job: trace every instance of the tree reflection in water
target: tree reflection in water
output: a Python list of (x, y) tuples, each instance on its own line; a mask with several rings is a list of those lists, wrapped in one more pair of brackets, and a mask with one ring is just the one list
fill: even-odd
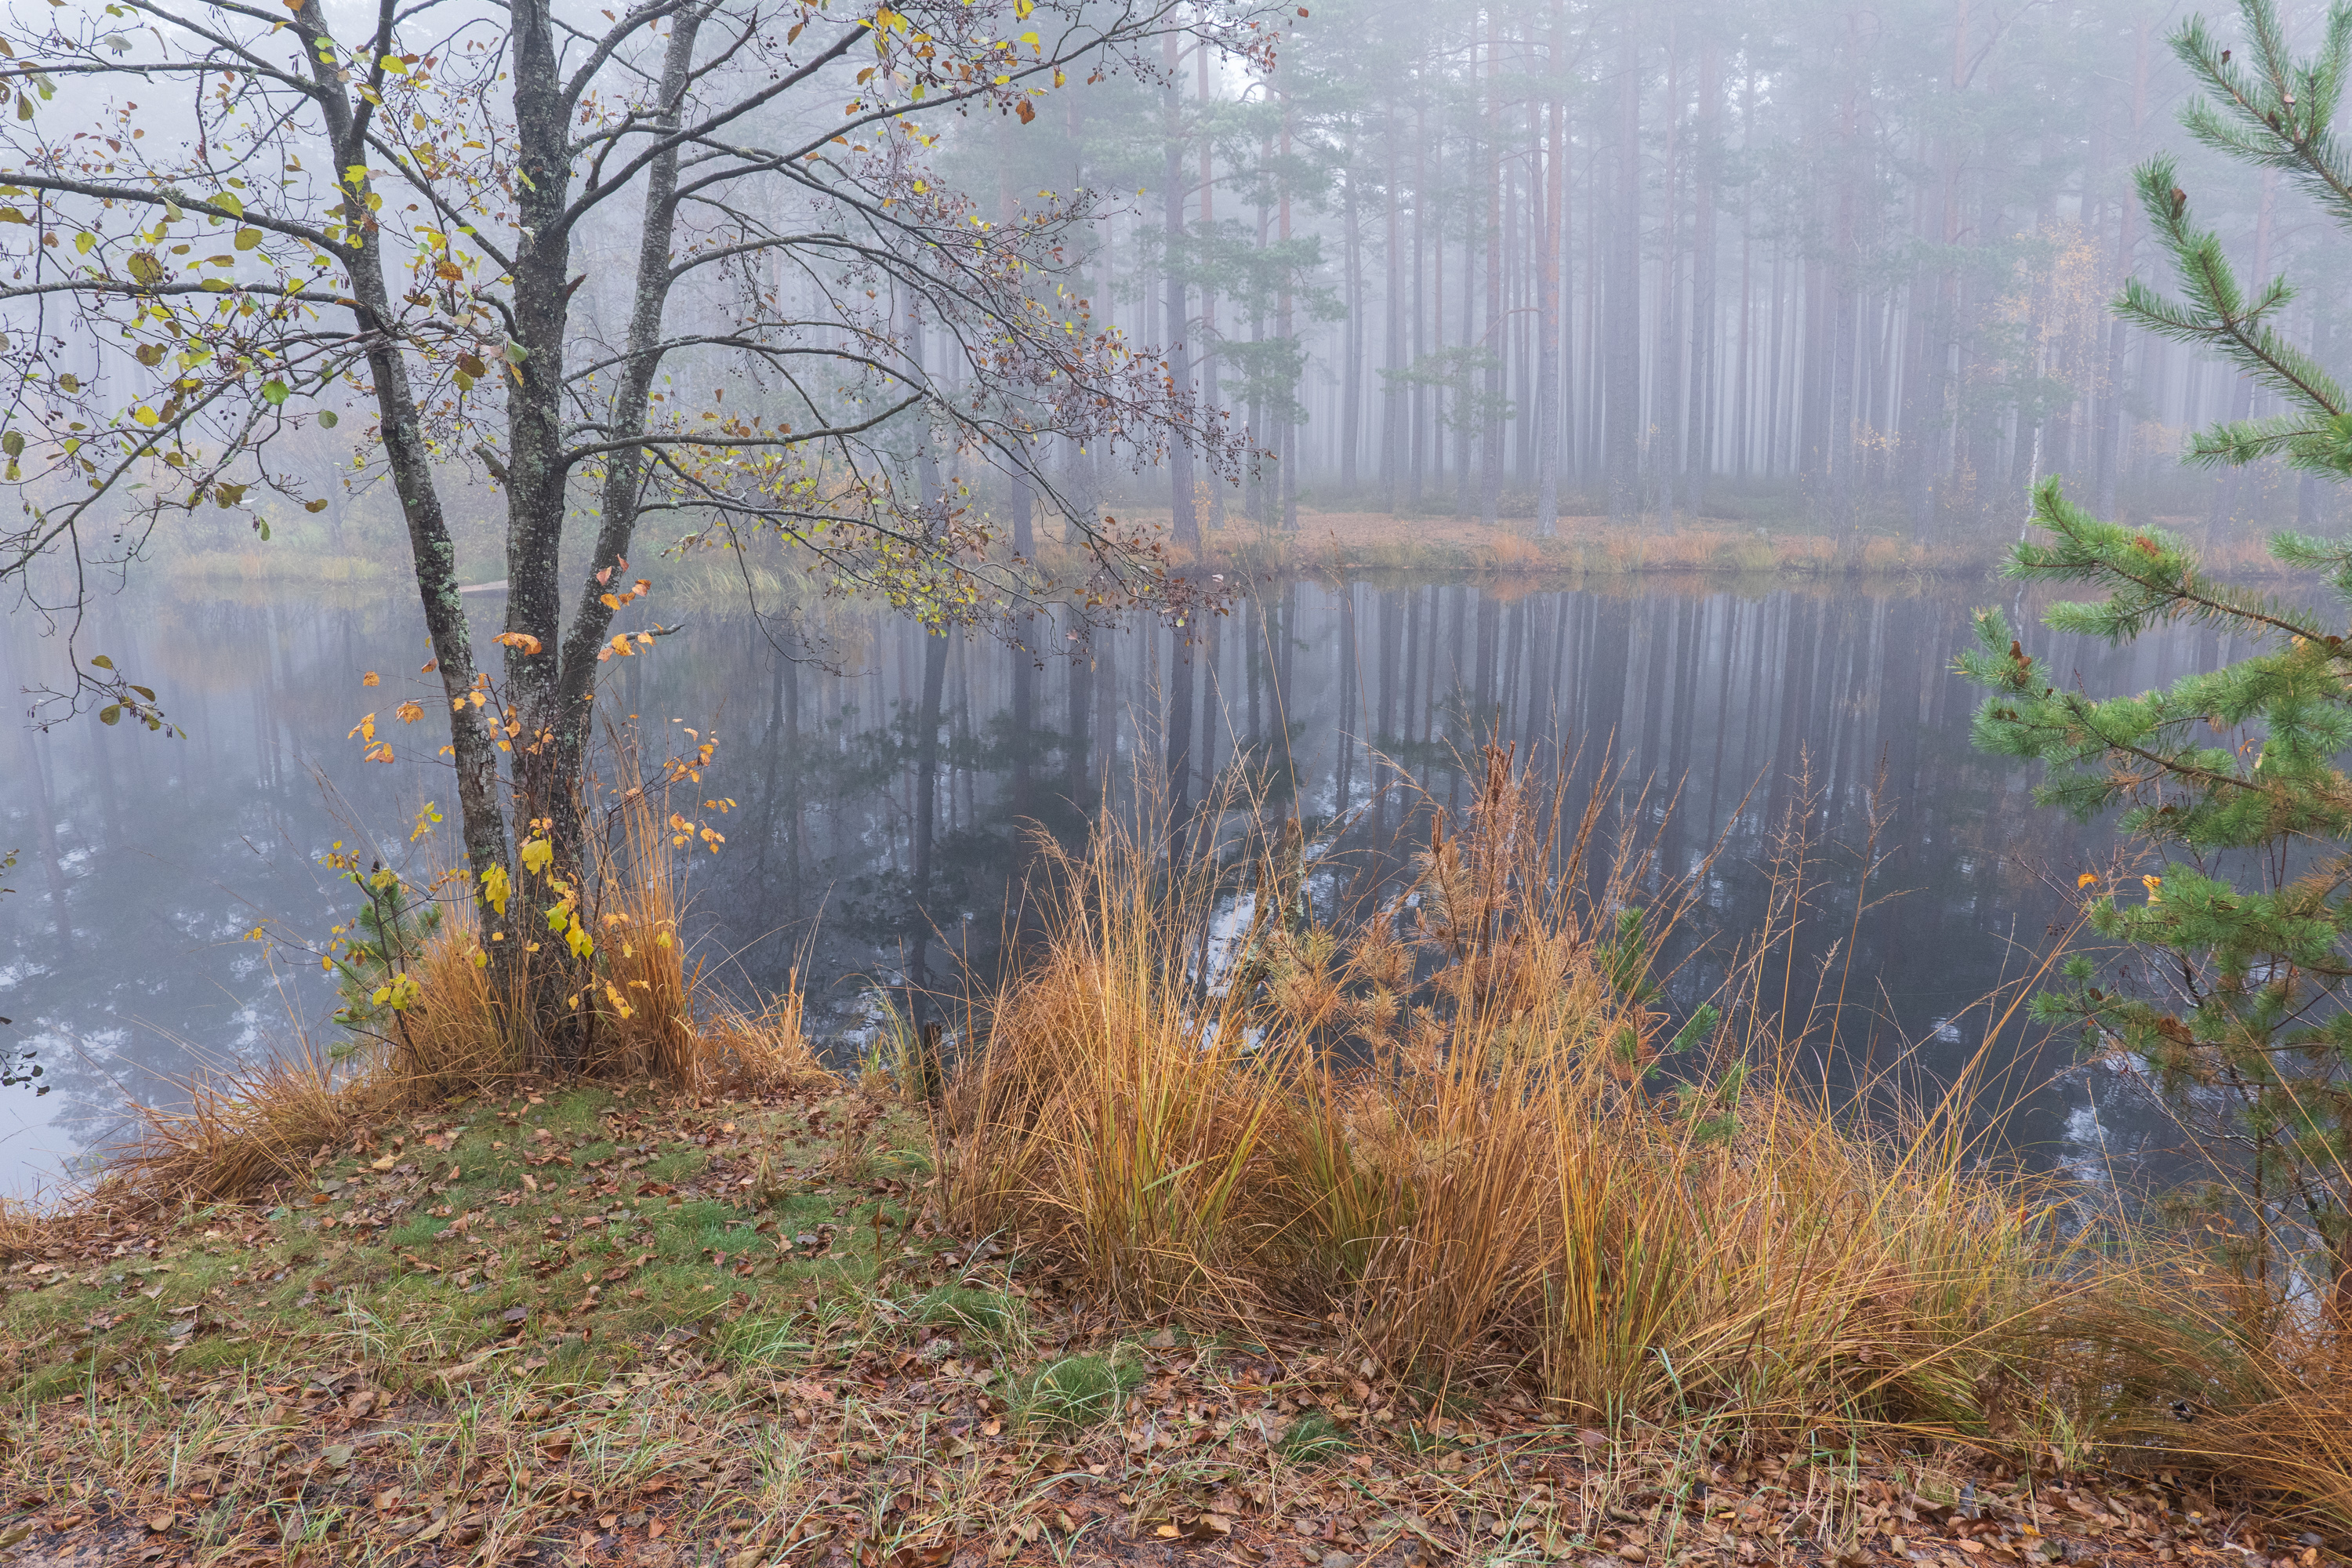
[[(1177, 809), (1190, 815), (1236, 773), (1316, 837), (1352, 812), (1318, 883), (1331, 896), (1372, 898), (1426, 835), (1425, 809), (1394, 786), (1399, 767), (1457, 808), (1480, 742), (1491, 733), (1531, 758), (1573, 756), (1579, 796), (1610, 778), (1612, 822), (1656, 845), (1658, 875), (1688, 875), (1723, 838), (1684, 941), (1714, 942), (1678, 972), (1670, 1002), (1691, 1006), (1721, 973), (1721, 949), (1761, 918), (1768, 841), (1810, 770), (1814, 834), (1831, 845), (1861, 840), (1883, 764), (1893, 853), (1875, 885), (1904, 891), (1852, 931), (1853, 857), (1830, 855), (1823, 920), (1801, 935), (1799, 971), (1853, 937), (1843, 1049), (1885, 1060), (1913, 1041), (1925, 1082), (1968, 1058), (1985, 1023), (1968, 1005), (2023, 968), (2067, 905), (2058, 887), (2109, 841), (2028, 805), (2026, 773), (1970, 751), (1971, 695), (1948, 670), (1977, 584), (1895, 592), (1828, 584), (1740, 593), (1709, 581), (1628, 581), (1568, 591), (1400, 579), (1263, 583), (1197, 633), (1139, 620), (1077, 642), (1050, 621), (1031, 623), (1019, 647), (970, 635), (943, 637), (851, 605), (822, 610), (824, 663), (785, 659), (747, 617), (709, 613), (619, 674), (604, 700), (650, 729), (688, 724), (721, 737), (710, 793), (735, 798), (724, 854), (696, 857), (689, 886), (700, 953), (725, 984), (749, 994), (779, 985), (798, 961), (816, 1017), (852, 1027), (869, 985), (945, 984), (963, 967), (992, 975), (1018, 953), (1029, 825), (1074, 839), (1099, 812), (1135, 810), (1137, 776), (1181, 762)], [(394, 859), (419, 805), (446, 793), (425, 721), (397, 737), (416, 759), (370, 766), (345, 735), (362, 712), (391, 710), (425, 646), (414, 615), (379, 595), (253, 595), (112, 603), (93, 643), (172, 676), (165, 705), (190, 731), (184, 742), (81, 722), (0, 737), (16, 785), (0, 803), (0, 847), (23, 851), (0, 914), (0, 1011), (16, 1021), (0, 1045), (35, 1045), (58, 1092), (0, 1089), (18, 1183), (108, 1131), (121, 1090), (159, 1096), (198, 1059), (257, 1053), (332, 1010), (316, 965), (243, 940), (265, 918), (319, 933), (348, 917), (348, 887), (317, 863), (333, 841), (381, 838)], [(2214, 637), (2179, 627), (2120, 650), (2050, 639), (2095, 689), (2153, 687), (2226, 657)], [(2029, 1142), (2058, 1140), (2084, 1091), (2065, 1083), (2033, 1096), (2018, 1130)], [(18, 616), (0, 644), (10, 688), (34, 684), (56, 653)], [(2057, 1046), (2016, 1066), (2037, 1078), (2064, 1059)]]

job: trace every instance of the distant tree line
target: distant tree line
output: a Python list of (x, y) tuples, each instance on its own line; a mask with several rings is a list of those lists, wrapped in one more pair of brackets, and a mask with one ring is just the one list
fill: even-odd
[[(2287, 506), (2282, 472), (2185, 481), (2174, 464), (2189, 429), (2269, 412), (2270, 395), (2226, 365), (2127, 326), (2105, 310), (2126, 276), (2153, 258), (2128, 170), (2159, 142), (2189, 83), (2162, 42), (2169, 11), (2147, 0), (2038, 5), (1899, 0), (1894, 5), (1509, 1), (1487, 6), (1339, 0), (1312, 6), (1267, 75), (1204, 54), (1176, 59), (1156, 95), (1125, 82), (1066, 99), (1065, 113), (984, 146), (1005, 177), (1133, 192), (1124, 214), (1099, 226), (1090, 266), (1108, 312), (1138, 342), (1181, 344), (1183, 371), (1273, 458), (1234, 496), (1175, 467), (1171, 498), (1180, 535), (1203, 506), (1289, 521), (1299, 486), (1370, 509), (1496, 515), (1706, 513), (1735, 489), (1836, 526), (1900, 526), (1923, 538), (2024, 517), (2033, 479), (2062, 470), (2101, 514), (2123, 505), (2211, 522)], [(2276, 178), (2192, 161), (2182, 176), (2251, 272), (2265, 277), (2333, 238), (2278, 218)], [(2347, 268), (2305, 266), (2297, 326), (2325, 358), (2344, 332)], [(2293, 491), (2306, 523), (2321, 501), (2308, 482)]]

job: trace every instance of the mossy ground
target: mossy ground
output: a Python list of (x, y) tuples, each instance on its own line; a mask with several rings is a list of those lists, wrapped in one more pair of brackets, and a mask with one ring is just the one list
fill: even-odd
[[(2221, 1539), (2223, 1515), (2180, 1488), (2018, 1474), (1948, 1456), (1753, 1452), (1703, 1433), (1604, 1433), (1545, 1425), (1522, 1400), (1377, 1385), (1358, 1356), (1312, 1324), (1244, 1344), (1109, 1320), (1027, 1275), (1003, 1240), (943, 1235), (927, 1201), (931, 1161), (925, 1124), (893, 1100), (845, 1091), (733, 1102), (579, 1087), (460, 1106), (379, 1132), (257, 1205), (58, 1234), (9, 1263), (0, 1316), (7, 1397), (0, 1430), (0, 1550), (24, 1563), (410, 1563), (959, 1564), (1202, 1560), (1289, 1564), (1573, 1561), (1768, 1563), (2170, 1562)], [(2228, 1539), (2247, 1561), (2320, 1561), (2311, 1545), (2237, 1520)]]

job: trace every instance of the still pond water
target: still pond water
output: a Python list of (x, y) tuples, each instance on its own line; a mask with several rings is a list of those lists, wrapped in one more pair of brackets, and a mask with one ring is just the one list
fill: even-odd
[[(1988, 994), (2030, 971), (2108, 836), (2032, 807), (2022, 771), (1969, 748), (1973, 693), (1949, 669), (1972, 605), (2014, 591), (1975, 582), (1903, 589), (1823, 584), (1753, 592), (1654, 580), (1560, 590), (1390, 579), (1262, 584), (1192, 646), (1192, 794), (1232, 768), (1249, 768), (1316, 830), (1346, 820), (1334, 852), (1360, 889), (1383, 871), (1382, 848), (1427, 833), (1391, 784), (1400, 763), (1441, 802), (1474, 788), (1452, 765), (1496, 731), (1537, 759), (1581, 753), (1573, 788), (1589, 792), (1613, 742), (1613, 819), (1655, 847), (1659, 875), (1688, 876), (1721, 844), (1682, 932), (1671, 1005), (1687, 1010), (1722, 979), (1724, 954), (1763, 919), (1773, 830), (1797, 812), (1822, 849), (1820, 901), (1800, 943), (1803, 964), (1832, 962), (1846, 980), (1836, 1055), (1909, 1065), (1922, 1085), (1967, 1060), (1985, 1040)], [(261, 922), (319, 938), (352, 913), (354, 894), (320, 858), (339, 839), (416, 865), (406, 837), (423, 805), (452, 798), (425, 729), (390, 722), (404, 697), (435, 710), (419, 616), (400, 595), (259, 591), (113, 603), (87, 645), (153, 682), (185, 741), (79, 720), (44, 734), (6, 724), (0, 848), (21, 852), (0, 912), (0, 1048), (34, 1050), (52, 1093), (0, 1088), (0, 1185), (21, 1192), (47, 1182), (119, 1127), (122, 1093), (168, 1097), (170, 1076), (327, 1033), (334, 998), (312, 961), (245, 939)], [(870, 983), (950, 970), (946, 948), (992, 963), (1026, 821), (1071, 836), (1166, 751), (1176, 637), (1146, 618), (1095, 637), (1086, 656), (1063, 627), (1033, 627), (1029, 652), (972, 637), (947, 641), (929, 792), (919, 791), (926, 639), (906, 622), (835, 605), (810, 660), (787, 658), (751, 618), (718, 611), (612, 672), (608, 710), (719, 738), (708, 792), (734, 800), (722, 854), (696, 857), (690, 886), (698, 955), (735, 992), (769, 993), (802, 961), (814, 1013), (848, 1029)], [(2155, 1126), (2013, 1021), (1994, 1043), (2019, 1105), (2011, 1135), (2078, 1164), (2126, 1156)], [(2094, 691), (2147, 688), (2231, 658), (2226, 641), (2199, 628), (2170, 628), (2124, 649), (2032, 634)], [(0, 634), (0, 679), (10, 691), (54, 681), (58, 649), (18, 616)], [(412, 752), (393, 767), (363, 763), (351, 729), (370, 711)], [(1852, 919), (1872, 814), (1885, 815), (1867, 919)], [(917, 802), (934, 802), (928, 878), (918, 878)], [(499, 600), (473, 598), (478, 638), (498, 629)]]

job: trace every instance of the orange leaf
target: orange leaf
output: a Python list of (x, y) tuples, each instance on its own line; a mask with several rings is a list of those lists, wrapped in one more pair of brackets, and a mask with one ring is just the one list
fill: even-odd
[(362, 683), (363, 687), (375, 687), (380, 685), (380, 676), (378, 672), (371, 670), (362, 675)]
[(535, 656), (541, 652), (542, 645), (540, 639), (530, 634), (516, 631), (509, 631), (498, 635), (493, 640), (501, 645), (520, 650), (526, 657)]

